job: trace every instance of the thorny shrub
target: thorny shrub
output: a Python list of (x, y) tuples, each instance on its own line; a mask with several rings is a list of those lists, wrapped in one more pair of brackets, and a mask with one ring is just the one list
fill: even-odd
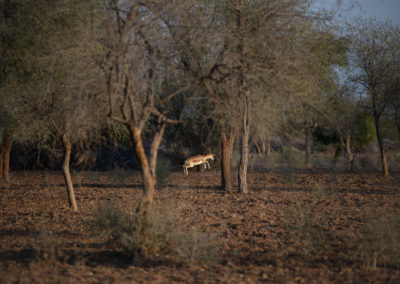
[(400, 268), (400, 212), (399, 212), (390, 218), (386, 218), (383, 216), (367, 216), (366, 220), (360, 231), (355, 233), (351, 237), (355, 253), (354, 255), (360, 259), (370, 269), (375, 270), (379, 266), (386, 266), (384, 265)]
[(171, 206), (167, 206), (163, 209), (159, 210), (153, 209), (150, 214), (147, 230), (148, 239), (141, 234), (143, 223), (143, 219), (135, 214), (131, 214), (124, 212), (118, 208), (114, 202), (107, 202), (99, 207), (96, 214), (94, 224), (95, 231), (102, 236), (108, 238), (109, 244), (116, 249), (120, 249), (136, 257), (140, 256), (140, 252), (145, 244), (148, 256), (163, 257), (168, 257), (187, 265), (204, 264), (211, 264), (218, 260), (218, 244), (216, 236), (201, 232), (191, 228), (185, 228), (178, 222), (181, 211), (175, 207)]
[(320, 250), (325, 248), (327, 238), (326, 233), (321, 226), (321, 220), (317, 220), (317, 214), (313, 208), (306, 206), (296, 199), (292, 204), (294, 204), (289, 208), (288, 213), (291, 219), (285, 225), (285, 230), (288, 237), (289, 241), (294, 242), (299, 248), (297, 252), (304, 255), (309, 255), (317, 253)]

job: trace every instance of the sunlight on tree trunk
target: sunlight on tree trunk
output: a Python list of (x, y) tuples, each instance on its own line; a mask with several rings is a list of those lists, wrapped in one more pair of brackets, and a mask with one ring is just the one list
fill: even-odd
[(154, 191), (156, 180), (155, 173), (152, 173), (149, 163), (147, 159), (144, 147), (142, 141), (141, 137), (141, 133), (137, 127), (133, 123), (129, 123), (128, 127), (135, 152), (141, 167), (141, 172), (143, 180), (143, 195), (140, 203), (136, 212), (146, 214), (150, 209), (151, 204), (153, 199)]
[(142, 141), (140, 131), (133, 122), (127, 125), (135, 152), (140, 164), (141, 168), (141, 172), (143, 180), (143, 192), (142, 197), (138, 206), (136, 210), (136, 217), (138, 220), (138, 224), (140, 224), (140, 234), (144, 241), (141, 247), (141, 252), (146, 258), (148, 255), (149, 233), (148, 231), (150, 223), (149, 216), (153, 199), (155, 186), (156, 182), (156, 177), (155, 172), (152, 171), (149, 164)]
[(65, 133), (62, 137), (62, 141), (65, 149), (64, 160), (62, 168), (63, 168), (63, 172), (66, 184), (67, 190), (68, 199), (70, 207), (76, 212), (78, 211), (73, 185), (70, 173), (70, 169), (69, 167), (70, 163), (71, 151), (72, 147), (71, 143), (66, 134)]
[(388, 177), (389, 175), (389, 171), (387, 162), (386, 155), (384, 147), (383, 140), (380, 133), (378, 135), (378, 128), (377, 130), (378, 142), (380, 153), (382, 165), (382, 170), (385, 177)]

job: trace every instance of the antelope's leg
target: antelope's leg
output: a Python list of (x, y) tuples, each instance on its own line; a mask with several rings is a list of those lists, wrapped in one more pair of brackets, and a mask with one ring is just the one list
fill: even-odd
[(208, 169), (210, 169), (210, 166), (207, 160), (206, 162), (207, 167), (208, 165)]

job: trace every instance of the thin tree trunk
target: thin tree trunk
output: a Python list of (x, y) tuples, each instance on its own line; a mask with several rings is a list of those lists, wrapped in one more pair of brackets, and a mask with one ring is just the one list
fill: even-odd
[(257, 150), (259, 158), (260, 157), (262, 157), (264, 153), (261, 148), (259, 144), (258, 145), (258, 141), (255, 141), (255, 146)]
[(221, 181), (221, 185), (222, 189), (226, 191), (230, 191), (231, 189), (231, 156), (235, 138), (236, 135), (233, 131), (228, 139), (223, 129), (221, 129)]
[(312, 130), (310, 126), (306, 126), (305, 134), (305, 151), (306, 163), (308, 163), (311, 155), (312, 141)]
[(141, 214), (146, 214), (151, 211), (151, 206), (153, 199), (154, 191), (156, 180), (155, 173), (152, 173), (145, 151), (142, 141), (141, 137), (141, 133), (139, 129), (133, 123), (129, 123), (128, 127), (135, 152), (141, 167), (141, 172), (143, 180), (143, 193), (141, 201), (138, 208), (137, 207), (137, 212)]
[(2, 149), (4, 148), (0, 149), (0, 181), (5, 181), (4, 176), (4, 169), (3, 171), (4, 165), (4, 149)]
[(249, 154), (249, 143), (251, 119), (251, 98), (250, 93), (247, 87), (247, 83), (248, 83), (245, 72), (246, 72), (247, 57), (245, 49), (246, 41), (244, 29), (245, 19), (243, 12), (244, 8), (243, 0), (239, 0), (236, 4), (235, 10), (236, 14), (236, 25), (239, 39), (239, 43), (237, 49), (239, 57), (239, 89), (239, 95), (243, 101), (242, 134), (241, 132), (240, 162), (238, 172), (238, 182), (239, 192), (244, 193), (248, 193), (247, 177)]
[(4, 136), (4, 138), (2, 142), (0, 153), (0, 180), (2, 180), (8, 183), (9, 181), (9, 173), (10, 155), (13, 139), (14, 131), (10, 130), (6, 130)]
[[(150, 165), (148, 161), (142, 141), (141, 136), (141, 131), (135, 125), (133, 121), (127, 125), (131, 138), (132, 144), (141, 167), (141, 171), (143, 182), (143, 191), (141, 200), (136, 210), (136, 217), (139, 224), (140, 231), (139, 232), (143, 240), (140, 253), (145, 257), (149, 256), (149, 242), (150, 238), (149, 234), (150, 220), (149, 214), (151, 209), (156, 181), (156, 176), (155, 172), (156, 160), (151, 162), (152, 163), (151, 167)], [(152, 167), (155, 169), (152, 171)]]
[(238, 176), (238, 180), (239, 192), (243, 193), (247, 193), (249, 192), (247, 184), (247, 173), (248, 169), (249, 151), (249, 146), (250, 124), (250, 99), (248, 94), (245, 94), (245, 106), (243, 118), (243, 126), (241, 138), (240, 157), (239, 171)]
[(65, 133), (62, 137), (62, 141), (64, 146), (65, 153), (64, 154), (64, 160), (62, 168), (67, 188), (67, 192), (69, 204), (69, 205), (76, 213), (78, 210), (73, 185), (70, 173), (70, 167), (69, 169), (71, 153), (72, 146), (70, 141), (67, 135)]
[(266, 149), (267, 153), (267, 156), (270, 157), (271, 153), (271, 138), (269, 134), (267, 137), (267, 151)]
[(265, 138), (260, 138), (261, 147), (262, 155), (265, 156), (266, 154), (266, 147)]
[(395, 115), (395, 120), (397, 131), (398, 137), (400, 141), (400, 117), (399, 112), (396, 108)]
[(380, 130), (379, 122), (380, 118), (379, 116), (375, 111), (374, 114), (374, 119), (378, 144), (380, 152), (381, 160), (382, 164), (382, 168), (384, 176), (387, 177), (389, 176), (389, 172), (387, 162), (386, 157), (383, 140)]
[(343, 155), (343, 150), (345, 147), (345, 143), (342, 136), (339, 131), (339, 144), (335, 152), (335, 159), (341, 158), (339, 157)]
[(167, 123), (163, 121), (158, 127), (153, 139), (150, 151), (150, 168), (153, 175), (155, 179), (157, 179), (156, 174), (156, 166), (157, 162), (158, 150), (162, 140)]
[(350, 127), (347, 127), (346, 130), (346, 151), (347, 159), (350, 163), (350, 171), (353, 171), (354, 158), (353, 153), (352, 153), (350, 144), (351, 138), (350, 131)]

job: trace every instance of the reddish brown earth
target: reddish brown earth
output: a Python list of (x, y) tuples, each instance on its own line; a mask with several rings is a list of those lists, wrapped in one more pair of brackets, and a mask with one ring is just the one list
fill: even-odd
[[(103, 173), (95, 182), (83, 177), (75, 187), (80, 213), (72, 213), (68, 207), (62, 175), (58, 173), (34, 172), (13, 173), (13, 183), (0, 188), (0, 283), (222, 283), (400, 283), (400, 271), (396, 265), (380, 265), (374, 270), (358, 257), (349, 241), (354, 233), (362, 227), (367, 215), (388, 217), (400, 211), (400, 174), (393, 174), (391, 178), (385, 179), (378, 173), (359, 174), (301, 173), (249, 173), (250, 194), (226, 193), (219, 190), (220, 179), (217, 172), (193, 172), (187, 177), (181, 172), (173, 174), (168, 180), (166, 186), (156, 192), (154, 206), (161, 207), (167, 204), (175, 204), (183, 209), (183, 226), (196, 226), (198, 230), (217, 234), (220, 247), (218, 260), (212, 263), (190, 266), (155, 258), (132, 261), (130, 257), (94, 235), (90, 223), (99, 205), (105, 200), (115, 200), (123, 210), (135, 209), (141, 194), (139, 173), (134, 173), (133, 183), (128, 180), (121, 185), (113, 182), (110, 174)], [(293, 212), (313, 212), (313, 218), (320, 223), (320, 232), (326, 232), (328, 236), (323, 242), (323, 248), (308, 253), (304, 253), (304, 243), (289, 236), (287, 225), (293, 217)], [(48, 259), (42, 254), (54, 246), (58, 253), (48, 252)]]

